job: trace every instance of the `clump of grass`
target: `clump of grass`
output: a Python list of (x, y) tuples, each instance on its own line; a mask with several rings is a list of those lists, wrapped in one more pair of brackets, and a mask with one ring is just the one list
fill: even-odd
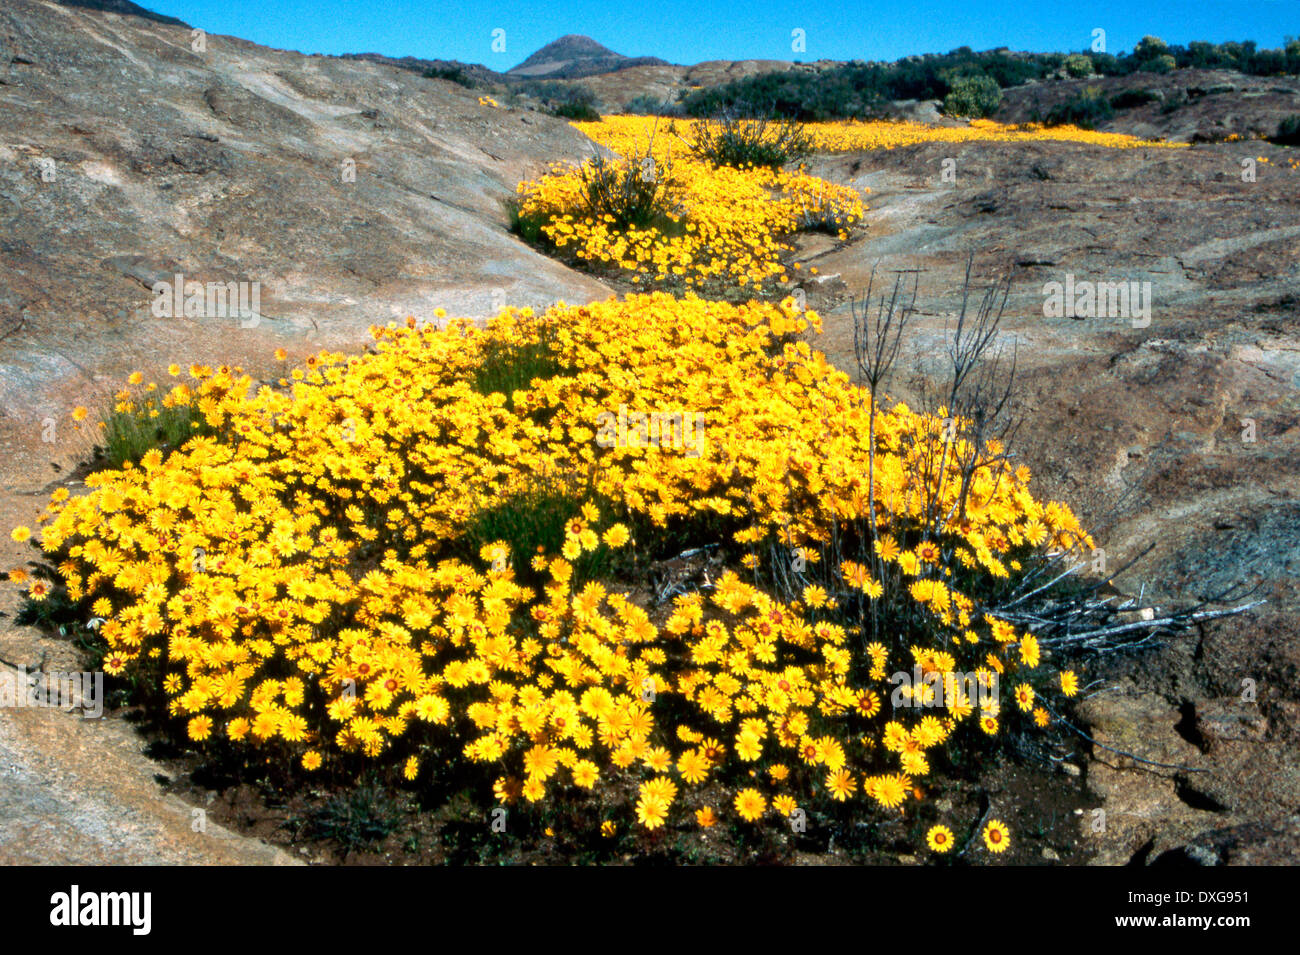
[(614, 228), (621, 231), (666, 226), (674, 221), (674, 204), (669, 193), (666, 171), (656, 168), (647, 146), (646, 155), (638, 160), (610, 159), (598, 155), (579, 169), (584, 189), (585, 213), (598, 219), (609, 217)]
[(800, 161), (812, 153), (815, 145), (812, 137), (801, 124), (789, 119), (752, 118), (724, 110), (714, 118), (697, 124), (691, 148), (697, 156), (718, 166), (724, 165), (740, 168), (751, 166), (775, 169)]
[(505, 202), (507, 213), (509, 217), (509, 231), (531, 244), (549, 244), (543, 228), (550, 220), (549, 216), (541, 214), (530, 214), (523, 211), (523, 201), (516, 197), (512, 197)]
[[(476, 553), (485, 545), (502, 541), (509, 547), (509, 563), (522, 578), (532, 577), (531, 561), (540, 552), (552, 558), (560, 554), (571, 522), (582, 521), (583, 503), (591, 499), (592, 480), (586, 475), (552, 472), (533, 477), (518, 489), (475, 513), (468, 523), (464, 540)], [(613, 557), (610, 548), (603, 545), (596, 550), (583, 553), (574, 563), (575, 580), (589, 580), (608, 573)]]
[(296, 826), (299, 835), (335, 841), (346, 854), (369, 847), (385, 838), (397, 829), (400, 819), (400, 812), (394, 800), (382, 786), (369, 782), (350, 791), (332, 796), (322, 805), (309, 810)]
[(486, 395), (498, 393), (505, 397), (507, 406), (512, 409), (514, 391), (527, 389), (534, 379), (553, 377), (563, 369), (554, 347), (553, 328), (540, 325), (537, 340), (518, 343), (492, 339), (485, 344), (481, 361), (475, 371), (472, 386), (476, 392)]
[(196, 407), (186, 404), (165, 404), (152, 398), (141, 401), (121, 400), (102, 418), (100, 455), (102, 466), (120, 470), (126, 463), (136, 464), (150, 451), (157, 449), (165, 454), (180, 448), (191, 438), (208, 430), (202, 414)]

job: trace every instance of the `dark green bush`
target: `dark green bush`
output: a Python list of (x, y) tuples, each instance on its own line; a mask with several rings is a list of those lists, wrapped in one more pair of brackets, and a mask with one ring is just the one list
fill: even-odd
[(1285, 118), (1280, 122), (1276, 133), (1272, 140), (1276, 144), (1292, 146), (1300, 146), (1300, 114), (1295, 114)]
[(1149, 103), (1160, 101), (1162, 97), (1154, 91), (1147, 89), (1132, 88), (1125, 89), (1110, 97), (1109, 102), (1112, 109), (1117, 110), (1129, 109), (1145, 105)]
[(1001, 91), (997, 83), (990, 77), (981, 75), (964, 77), (954, 80), (951, 90), (944, 99), (944, 112), (951, 116), (974, 118), (988, 117), (996, 111), (1001, 102)]
[(697, 156), (714, 164), (735, 167), (755, 166), (776, 169), (802, 160), (814, 151), (814, 141), (802, 125), (792, 120), (770, 120), (766, 118), (748, 118), (725, 110), (718, 117), (696, 124), (692, 150)]
[(985, 75), (1003, 89), (1034, 79), (1046, 79), (1063, 67), (1071, 75), (1127, 76), (1140, 71), (1163, 71), (1174, 68), (1230, 69), (1254, 75), (1300, 74), (1300, 43), (1289, 39), (1284, 50), (1258, 50), (1252, 41), (1215, 44), (1200, 42), (1172, 46), (1148, 36), (1129, 54), (1114, 54), (1087, 50), (1067, 55), (1059, 54), (1012, 53), (1006, 50), (975, 52), (966, 46), (947, 53), (910, 56), (892, 63), (866, 63), (856, 61), (816, 72), (788, 71), (759, 74), (716, 87), (692, 92), (681, 101), (687, 116), (708, 117), (724, 108), (757, 110), (768, 116), (810, 121), (877, 118), (886, 115), (889, 101), (909, 99), (944, 99), (952, 89), (953, 77)]
[(465, 73), (462, 67), (433, 67), (424, 71), (423, 76), (427, 78), (447, 80), (467, 88), (473, 88), (477, 85), (475, 81)]
[(517, 84), (511, 92), (516, 96), (525, 96), (537, 100), (547, 112), (552, 115), (579, 121), (594, 121), (599, 119), (598, 100), (593, 91), (584, 86), (556, 81), (531, 81)]
[(1068, 100), (1052, 108), (1045, 119), (1046, 125), (1074, 125), (1087, 129), (1093, 129), (1099, 124), (1113, 118), (1114, 110), (1109, 100), (1103, 97), (1099, 87), (1089, 87)]
[(1083, 77), (1092, 75), (1094, 71), (1093, 63), (1090, 57), (1083, 54), (1070, 54), (1063, 60), (1063, 65), (1068, 75), (1074, 77)]
[(562, 103), (551, 110), (552, 115), (578, 121), (597, 121), (601, 118), (599, 112), (592, 106), (582, 103), (572, 103)]
[(1171, 55), (1167, 54), (1163, 54), (1145, 61), (1142, 66), (1142, 70), (1146, 72), (1159, 73), (1167, 73), (1175, 69), (1177, 65), (1175, 58)]

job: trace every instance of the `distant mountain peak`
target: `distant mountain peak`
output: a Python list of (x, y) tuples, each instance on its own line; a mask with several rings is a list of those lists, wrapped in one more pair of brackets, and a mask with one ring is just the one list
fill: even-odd
[(588, 36), (576, 34), (567, 34), (539, 49), (518, 65), (507, 71), (507, 75), (528, 78), (571, 78), (613, 72), (634, 66), (653, 65), (669, 65), (666, 61), (653, 57), (628, 57), (611, 50)]

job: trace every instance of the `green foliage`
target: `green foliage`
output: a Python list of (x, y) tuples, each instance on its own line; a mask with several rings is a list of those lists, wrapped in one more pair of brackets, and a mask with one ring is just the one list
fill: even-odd
[(585, 192), (585, 213), (596, 218), (610, 216), (614, 229), (624, 231), (633, 228), (642, 229), (653, 225), (670, 232), (673, 206), (668, 193), (666, 178), (654, 165), (647, 147), (647, 155), (639, 159), (609, 159), (599, 155), (579, 169)]
[(694, 92), (682, 102), (690, 116), (707, 117), (727, 108), (807, 121), (878, 118), (886, 115), (889, 100), (945, 98), (958, 78), (987, 75), (999, 88), (1017, 85), (1031, 79), (1044, 79), (1058, 69), (1065, 58), (1060, 54), (1014, 54), (1004, 49), (977, 53), (964, 46), (949, 53), (908, 57), (893, 63), (864, 63), (857, 61), (817, 72), (786, 72), (761, 74), (711, 89)]
[(1093, 63), (1090, 57), (1083, 54), (1069, 54), (1063, 62), (1063, 66), (1069, 76), (1078, 78), (1092, 75), (1094, 71)]
[(556, 375), (561, 369), (549, 331), (543, 331), (535, 342), (513, 345), (494, 340), (489, 343), (476, 370), (472, 386), (476, 392), (486, 395), (500, 393), (505, 397), (507, 406), (513, 408), (513, 392), (527, 389), (535, 378), (545, 379)]
[(989, 76), (980, 75), (959, 78), (954, 81), (951, 90), (944, 99), (944, 112), (951, 116), (978, 118), (988, 117), (996, 111), (1001, 102), (1001, 91), (997, 83)]
[(1088, 51), (1070, 54), (1011, 53), (1005, 50), (974, 52), (966, 46), (945, 54), (914, 55), (891, 63), (865, 63), (858, 61), (818, 71), (789, 71), (765, 73), (689, 94), (681, 103), (686, 113), (694, 117), (712, 116), (724, 108), (747, 110), (764, 115), (808, 121), (880, 118), (886, 114), (890, 100), (945, 99), (959, 78), (986, 75), (1002, 90), (1032, 80), (1046, 80), (1063, 67), (1070, 76), (1125, 76), (1141, 71), (1162, 71), (1175, 68), (1230, 69), (1253, 75), (1300, 75), (1300, 41), (1288, 40), (1285, 49), (1258, 50), (1252, 41), (1215, 44), (1200, 42), (1171, 46), (1154, 37), (1146, 37), (1131, 54), (1118, 55)]
[(451, 67), (433, 67), (424, 71), (423, 76), (427, 78), (447, 80), (467, 88), (474, 88), (478, 84), (460, 66)]
[[(590, 498), (592, 482), (584, 474), (538, 474), (526, 487), (475, 513), (470, 519), (464, 540), (471, 557), (476, 558), (484, 545), (504, 540), (510, 551), (508, 562), (522, 580), (542, 580), (541, 576), (532, 570), (531, 561), (540, 551), (552, 556), (561, 553), (569, 522), (580, 519), (583, 501)], [(575, 581), (586, 581), (608, 573), (612, 559), (612, 550), (603, 544), (594, 551), (584, 551), (574, 563)]]
[(1150, 89), (1128, 88), (1110, 97), (1109, 102), (1112, 109), (1117, 110), (1131, 109), (1161, 100), (1161, 96)]
[(1300, 146), (1300, 114), (1294, 114), (1285, 118), (1280, 122), (1276, 133), (1272, 140), (1276, 144), (1292, 146)]
[(546, 244), (546, 237), (541, 229), (549, 222), (548, 217), (539, 215), (530, 215), (523, 212), (521, 200), (515, 197), (507, 199), (505, 204), (510, 221), (509, 230), (531, 244)]
[(633, 115), (685, 116), (685, 112), (679, 103), (673, 103), (645, 94), (641, 94), (629, 101), (624, 108), (623, 112)]
[(141, 401), (134, 401), (124, 410), (112, 409), (101, 418), (104, 426), (100, 431), (102, 459), (99, 466), (120, 469), (126, 462), (137, 463), (151, 450), (158, 449), (165, 454), (182, 446), (193, 436), (210, 432), (201, 412), (195, 407), (188, 405), (164, 406), (152, 397)]
[(369, 782), (350, 791), (334, 795), (323, 804), (310, 810), (296, 825), (299, 834), (311, 838), (332, 840), (339, 844), (345, 854), (366, 848), (385, 838), (396, 829), (400, 821), (400, 812), (393, 798), (381, 785)]
[(1100, 87), (1088, 87), (1072, 98), (1052, 108), (1045, 119), (1046, 125), (1074, 125), (1087, 129), (1094, 129), (1098, 124), (1113, 118), (1114, 110), (1110, 102), (1102, 95)]
[(1151, 35), (1145, 35), (1133, 49), (1133, 57), (1140, 61), (1144, 61), (1168, 54), (1169, 48), (1167, 44), (1159, 38)]
[(802, 160), (814, 151), (814, 140), (799, 123), (791, 120), (769, 120), (765, 118), (746, 118), (724, 110), (718, 117), (697, 124), (692, 149), (699, 157), (719, 166), (724, 165), (738, 168), (752, 166), (780, 169), (784, 165)]
[(56, 632), (63, 637), (77, 633), (89, 615), (86, 600), (75, 601), (70, 598), (62, 576), (54, 566), (46, 563), (30, 562), (31, 576), (35, 581), (44, 582), (46, 594), (38, 600), (31, 597), (31, 588), (24, 594), (15, 618), (18, 624), (35, 626), (50, 633)]
[(599, 112), (592, 106), (583, 103), (567, 102), (555, 106), (551, 111), (552, 115), (578, 121), (597, 121), (601, 118)]
[(599, 121), (598, 100), (593, 91), (584, 86), (556, 81), (529, 81), (517, 85), (512, 91), (514, 97), (527, 96), (539, 101), (545, 110), (552, 115), (579, 121)]
[(1151, 58), (1143, 62), (1142, 69), (1143, 71), (1162, 74), (1170, 72), (1177, 67), (1176, 59), (1171, 55), (1167, 54), (1163, 54)]

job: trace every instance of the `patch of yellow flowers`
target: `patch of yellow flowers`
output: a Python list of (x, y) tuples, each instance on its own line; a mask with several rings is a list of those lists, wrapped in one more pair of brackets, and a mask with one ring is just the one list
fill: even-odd
[[(972, 119), (967, 125), (943, 126), (900, 120), (813, 122), (802, 124), (803, 130), (811, 137), (815, 150), (822, 152), (851, 152), (878, 149), (891, 149), (920, 143), (988, 141), (1017, 142), (1044, 140), (1077, 142), (1112, 148), (1187, 148), (1188, 144), (1142, 139), (1125, 134), (1100, 132), (1069, 125), (1049, 126), (1033, 123), (1010, 125), (987, 119)], [(698, 120), (667, 120), (641, 116), (610, 116), (596, 122), (574, 122), (574, 126), (591, 138), (622, 154), (633, 151), (654, 133), (657, 141), (662, 135), (681, 144), (691, 141)]]
[[(632, 281), (649, 287), (668, 287), (701, 290), (732, 285), (757, 291), (789, 277), (781, 259), (793, 234), (815, 228), (829, 230), (845, 241), (865, 215), (860, 191), (810, 175), (802, 167), (795, 171), (714, 166), (692, 152), (698, 121), (638, 116), (612, 116), (572, 125), (622, 158), (611, 161), (613, 169), (662, 181), (665, 205), (671, 210), (663, 221), (640, 226), (622, 226), (611, 215), (594, 213), (587, 204), (583, 170), (557, 162), (546, 176), (518, 184), (521, 215), (545, 220), (540, 232), (559, 250), (589, 264), (628, 273)], [(926, 142), (1064, 140), (1116, 148), (1181, 146), (1067, 126), (1005, 125), (989, 120), (973, 120), (967, 125), (951, 127), (901, 121), (807, 123), (804, 127), (818, 152), (844, 152), (892, 148)], [(595, 169), (596, 159), (585, 164), (588, 176)]]
[[(235, 368), (195, 367), (159, 400), (196, 408), (216, 432), (166, 456), (152, 450), (139, 465), (89, 475), (84, 496), (55, 492), (41, 520), (40, 545), (60, 563), (72, 599), (90, 599), (108, 645), (105, 670), (158, 680), (193, 741), (227, 739), (313, 770), (342, 752), (389, 760), (417, 779), (423, 758), (451, 741), (495, 774), (498, 799), (531, 801), (624, 778), (640, 780), (632, 812), (650, 830), (669, 821), (684, 788), (722, 783), (732, 801), (695, 812), (706, 827), (728, 812), (746, 821), (785, 817), (816, 800), (865, 799), (887, 811), (904, 806), (954, 733), (996, 733), (1007, 721), (1046, 722), (1036, 696), (1077, 692), (1073, 673), (1050, 680), (1034, 636), (981, 612), (956, 583), (955, 567), (1005, 577), (1024, 548), (1091, 546), (1068, 507), (1032, 497), (1026, 468), (1011, 470), (992, 447), (975, 476), (965, 514), (946, 523), (938, 540), (911, 545), (927, 494), (949, 509), (961, 491), (958, 468), (933, 464), (945, 423), (898, 405), (877, 413), (874, 493), (884, 580), (847, 560), (794, 603), (777, 600), (755, 582), (775, 539), (804, 549), (815, 562), (834, 530), (868, 518), (869, 397), (799, 336), (821, 329), (818, 316), (791, 301), (737, 305), (658, 293), (546, 311), (506, 309), (483, 329), (466, 320), (373, 327), (374, 349), (363, 356), (321, 352), (274, 384), (258, 384)], [(751, 553), (705, 591), (678, 597), (664, 617), (610, 581), (578, 580), (574, 568), (584, 552), (628, 546), (632, 534), (707, 517)], [(473, 515), (545, 473), (590, 475), (591, 492), (568, 527), (562, 553), (537, 553), (538, 590), (521, 583), (502, 540), (471, 554), (453, 550)], [(708, 422), (700, 453), (642, 443), (638, 431), (615, 443), (596, 441), (602, 415), (620, 408), (688, 410)], [(915, 667), (946, 680), (960, 670), (1017, 683), (1012, 703), (951, 693), (925, 707), (890, 707), (888, 677)], [(853, 594), (881, 600), (885, 584), (902, 588), (931, 623), (914, 634), (869, 642), (835, 608)], [(473, 376), (489, 351), (547, 342), (560, 371), (510, 395), (478, 393)]]
[[(522, 215), (546, 219), (541, 233), (559, 249), (589, 264), (617, 269), (647, 288), (658, 285), (700, 290), (729, 284), (756, 291), (775, 281), (789, 279), (780, 257), (791, 249), (790, 236), (817, 227), (847, 239), (852, 228), (863, 219), (864, 208), (858, 191), (797, 171), (715, 166), (696, 157), (680, 134), (656, 130), (641, 117), (615, 117), (596, 123), (573, 124), (623, 158), (612, 162), (615, 169), (659, 181), (669, 212), (665, 221), (638, 227), (622, 227), (610, 216), (593, 214), (586, 205), (583, 172), (565, 163), (554, 164), (546, 177), (518, 184)], [(596, 159), (585, 164), (588, 175), (595, 167)]]

